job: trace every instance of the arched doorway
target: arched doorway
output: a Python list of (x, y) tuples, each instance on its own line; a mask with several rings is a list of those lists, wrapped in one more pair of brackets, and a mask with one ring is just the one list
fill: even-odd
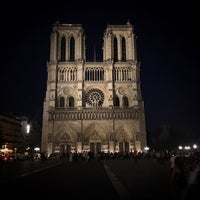
[(71, 145), (67, 144), (66, 147), (66, 152), (69, 153), (71, 152)]
[(90, 142), (90, 151), (94, 153), (95, 154), (99, 152), (101, 152), (101, 145), (102, 147), (101, 142)]
[(60, 153), (65, 153), (65, 146), (66, 145), (62, 144), (60, 146)]
[(121, 141), (123, 142), (119, 142), (119, 152), (121, 153), (125, 152), (128, 153), (129, 152), (129, 148), (130, 148), (129, 142), (127, 142)]

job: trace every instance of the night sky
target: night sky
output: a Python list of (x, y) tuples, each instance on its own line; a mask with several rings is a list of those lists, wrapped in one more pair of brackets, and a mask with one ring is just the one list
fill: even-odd
[(151, 130), (165, 124), (176, 128), (184, 133), (191, 134), (191, 137), (200, 137), (199, 114), (199, 105), (200, 99), (199, 90), (200, 80), (199, 76), (200, 40), (199, 22), (200, 16), (197, 4), (193, 3), (187, 4), (180, 0), (181, 4), (174, 1), (162, 1), (154, 3), (151, 1), (139, 1), (140, 3), (133, 1), (128, 2), (124, 1), (108, 6), (101, 1), (90, 4), (85, 1), (79, 2), (69, 3), (69, 1), (55, 1), (54, 3), (44, 4), (26, 1), (28, 3), (19, 3), (11, 6), (10, 2), (1, 7), (0, 55), (1, 55), (0, 78), (0, 89), (1, 93), (0, 104), (0, 111), (11, 112), (17, 115), (26, 115), (32, 120), (37, 120), (41, 121), (42, 117), (43, 102), (45, 97), (47, 73), (47, 68), (46, 64), (49, 59), (50, 45), (50, 34), (52, 29), (52, 25), (58, 20), (62, 23), (71, 24), (82, 24), (86, 34), (87, 60), (93, 59), (93, 51), (95, 45), (97, 56), (97, 60), (102, 60), (103, 33), (106, 28), (107, 24), (125, 24), (129, 20), (134, 27), (137, 38), (137, 43), (138, 59), (141, 63), (141, 81), (142, 93), (144, 100), (147, 130)]

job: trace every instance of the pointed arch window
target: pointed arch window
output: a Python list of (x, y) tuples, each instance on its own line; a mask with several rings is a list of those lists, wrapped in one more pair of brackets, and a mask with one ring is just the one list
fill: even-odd
[(87, 67), (85, 70), (85, 80), (88, 81), (103, 81), (104, 79), (104, 71), (103, 67)]
[(74, 61), (75, 59), (75, 40), (73, 36), (70, 38), (70, 61)]
[(75, 98), (71, 97), (69, 99), (69, 107), (74, 107), (74, 99)]
[(126, 41), (124, 37), (122, 39), (122, 61), (126, 61)]
[(118, 38), (114, 37), (114, 60), (115, 62), (118, 61), (118, 50), (117, 39)]
[(59, 104), (61, 108), (64, 108), (65, 104), (65, 98), (64, 97), (60, 97), (60, 99)]
[(66, 40), (64, 36), (63, 36), (61, 40), (61, 61), (65, 61), (66, 59)]
[(124, 107), (128, 107), (129, 106), (128, 97), (127, 96), (123, 96), (123, 105)]
[(118, 106), (118, 108), (120, 104), (119, 103), (119, 97), (117, 95), (114, 100), (114, 106)]

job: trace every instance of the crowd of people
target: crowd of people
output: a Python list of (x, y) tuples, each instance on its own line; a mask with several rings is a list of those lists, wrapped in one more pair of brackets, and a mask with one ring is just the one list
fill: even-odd
[(170, 199), (183, 200), (189, 200), (194, 199), (200, 195), (200, 158), (198, 154), (195, 154), (189, 157), (186, 157), (178, 155), (172, 155), (170, 158), (170, 165), (171, 169), (170, 178), (170, 194), (172, 198)]

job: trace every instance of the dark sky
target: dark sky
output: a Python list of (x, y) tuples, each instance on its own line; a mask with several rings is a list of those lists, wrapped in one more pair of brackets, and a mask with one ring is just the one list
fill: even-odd
[(102, 59), (102, 54), (103, 34), (107, 24), (124, 24), (129, 20), (134, 27), (137, 38), (138, 59), (141, 63), (141, 84), (145, 107), (147, 130), (153, 129), (165, 124), (172, 126), (186, 133), (190, 133), (192, 138), (200, 135), (199, 118), (199, 104), (200, 100), (199, 89), (200, 82), (199, 73), (200, 44), (199, 39), (200, 35), (199, 26), (200, 13), (196, 4), (191, 1), (178, 3), (174, 1), (158, 1), (154, 4), (153, 1), (130, 1), (131, 3), (124, 1), (107, 6), (103, 1), (96, 1), (92, 4), (86, 1), (70, 3), (67, 1), (57, 1), (47, 4), (27, 1), (27, 3), (20, 3), (13, 5), (9, 2), (1, 6), (2, 10), (1, 14), (0, 49), (1, 56), (0, 77), (0, 89), (1, 93), (0, 104), (0, 111), (11, 112), (17, 115), (25, 115), (32, 119), (40, 120), (42, 117), (43, 101), (45, 96), (46, 86), (47, 69), (46, 64), (49, 59), (49, 42), (52, 25), (58, 20), (62, 23), (73, 23), (82, 24), (86, 34), (87, 58), (92, 60), (94, 44), (97, 52), (97, 59)]

